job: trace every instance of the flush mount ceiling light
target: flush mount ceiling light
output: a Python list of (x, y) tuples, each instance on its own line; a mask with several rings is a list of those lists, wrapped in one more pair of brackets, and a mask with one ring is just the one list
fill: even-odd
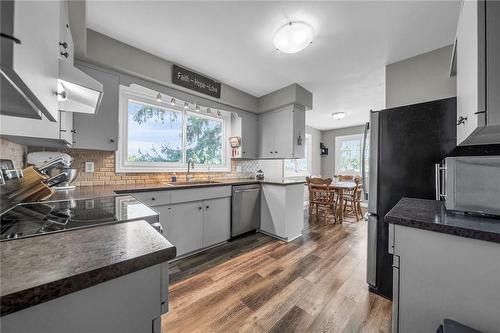
[(333, 117), (333, 118), (338, 120), (344, 118), (346, 114), (344, 113), (346, 112), (334, 112), (336, 113), (331, 113), (330, 116)]
[(296, 53), (306, 48), (310, 44), (311, 44), (314, 36), (312, 27), (306, 23), (302, 22), (290, 22), (285, 25), (279, 28), (274, 37), (273, 42), (276, 49), (285, 53)]

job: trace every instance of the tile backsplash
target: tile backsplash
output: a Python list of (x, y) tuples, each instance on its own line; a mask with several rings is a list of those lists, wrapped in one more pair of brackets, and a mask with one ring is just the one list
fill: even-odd
[[(171, 181), (173, 172), (157, 173), (115, 173), (115, 152), (77, 149), (61, 149), (60, 151), (68, 154), (74, 158), (71, 167), (78, 169), (78, 176), (73, 184), (80, 186), (115, 185), (136, 184), (147, 184), (167, 182)], [(258, 165), (257, 161), (237, 161), (233, 160), (231, 164), (231, 172), (211, 172), (210, 174), (206, 172), (192, 172), (194, 179), (203, 180), (210, 178), (233, 177), (249, 177), (254, 176)], [(85, 162), (94, 161), (94, 173), (85, 173)], [(186, 172), (176, 172), (178, 182), (186, 179)], [(36, 148), (29, 148), (29, 152), (41, 150)], [(242, 167), (237, 168), (238, 164)]]
[(24, 164), (24, 157), (28, 147), (0, 138), (0, 159), (8, 159), (12, 160), (15, 168), (22, 168)]

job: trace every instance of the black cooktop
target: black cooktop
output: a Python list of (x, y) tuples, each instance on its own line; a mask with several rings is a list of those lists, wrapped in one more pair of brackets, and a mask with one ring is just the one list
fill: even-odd
[(151, 223), (158, 222), (158, 213), (130, 196), (111, 196), (99, 198), (71, 200), (24, 204), (17, 206), (3, 214), (0, 218), (0, 241), (22, 238), (44, 234), (100, 225), (143, 219)]

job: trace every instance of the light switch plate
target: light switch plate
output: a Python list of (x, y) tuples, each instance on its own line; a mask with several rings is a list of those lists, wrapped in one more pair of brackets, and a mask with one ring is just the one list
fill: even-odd
[(85, 162), (85, 172), (88, 173), (93, 173), (94, 171), (94, 162), (90, 161), (86, 161), (88, 162)]

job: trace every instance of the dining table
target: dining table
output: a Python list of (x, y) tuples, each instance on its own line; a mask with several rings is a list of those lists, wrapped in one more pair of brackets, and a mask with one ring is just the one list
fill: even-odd
[(351, 191), (355, 189), (357, 184), (353, 181), (339, 181), (335, 182), (334, 180), (329, 186), (329, 187), (334, 189), (339, 192), (338, 193), (339, 197), (339, 201), (337, 211), (337, 219), (338, 223), (342, 223), (343, 222), (344, 200), (344, 195), (347, 191)]

